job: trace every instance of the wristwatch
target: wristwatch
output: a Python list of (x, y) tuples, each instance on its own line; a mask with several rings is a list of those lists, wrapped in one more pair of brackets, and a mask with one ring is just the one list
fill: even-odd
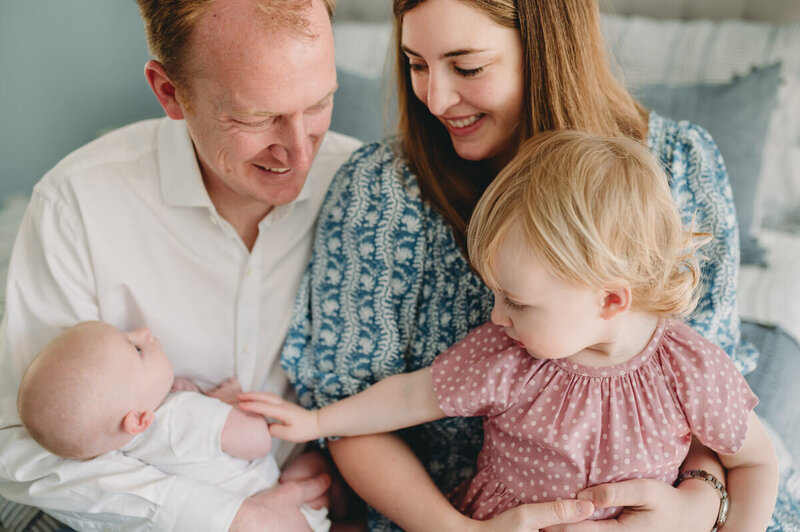
[(710, 484), (716, 490), (720, 497), (720, 505), (716, 521), (714, 527), (711, 532), (715, 532), (726, 523), (729, 506), (729, 500), (727, 492), (723, 483), (718, 480), (714, 475), (703, 470), (695, 470), (689, 470), (681, 472), (673, 485), (677, 487), (682, 481), (692, 478), (702, 480)]

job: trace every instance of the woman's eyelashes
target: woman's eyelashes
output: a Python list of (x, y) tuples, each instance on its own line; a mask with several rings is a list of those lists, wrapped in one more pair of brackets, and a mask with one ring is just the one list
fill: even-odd
[(476, 76), (480, 74), (484, 70), (483, 66), (474, 68), (468, 69), (458, 67), (454, 67), (455, 71), (462, 76), (467, 78)]
[[(485, 67), (481, 66), (473, 68), (465, 68), (457, 66), (453, 66), (453, 70), (459, 75), (466, 78), (475, 77), (484, 71)], [(409, 62), (409, 68), (412, 72), (419, 73), (423, 73), (427, 72), (428, 68), (427, 64)]]

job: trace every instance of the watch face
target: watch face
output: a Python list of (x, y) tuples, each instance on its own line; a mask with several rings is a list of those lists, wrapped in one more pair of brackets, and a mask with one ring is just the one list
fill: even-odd
[(720, 506), (716, 526), (719, 527), (726, 523), (729, 505), (729, 497), (725, 497), (721, 499)]

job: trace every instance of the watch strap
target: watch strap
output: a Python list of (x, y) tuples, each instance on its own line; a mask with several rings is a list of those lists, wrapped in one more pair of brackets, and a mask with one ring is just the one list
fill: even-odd
[(711, 532), (716, 532), (719, 528), (723, 526), (727, 519), (729, 504), (729, 498), (724, 484), (712, 474), (706, 471), (697, 469), (682, 471), (673, 485), (677, 487), (683, 481), (689, 479), (696, 479), (705, 481), (713, 487), (720, 497), (720, 505), (716, 521), (714, 527)]

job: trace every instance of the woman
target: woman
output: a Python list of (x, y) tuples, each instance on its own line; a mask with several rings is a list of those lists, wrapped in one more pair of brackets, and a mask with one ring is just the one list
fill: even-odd
[[(399, 139), (369, 145), (356, 152), (334, 180), (320, 218), (315, 253), (301, 291), (282, 359), (304, 406), (321, 406), (354, 393), (389, 375), (418, 369), (489, 318), (492, 295), (469, 268), (463, 248), (466, 223), (483, 190), (515, 153), (521, 141), (543, 130), (572, 128), (608, 135), (624, 135), (646, 143), (667, 168), (675, 201), (687, 222), (695, 215), (697, 228), (714, 233), (715, 243), (705, 251), (709, 258), (702, 273), (708, 290), (691, 325), (725, 349), (743, 369), (753, 366), (755, 353), (739, 343), (738, 319), (735, 312), (735, 278), (738, 261), (738, 238), (728, 178), (715, 144), (704, 130), (688, 123), (679, 124), (646, 112), (612, 77), (602, 39), (596, 2), (585, 0), (496, 0), (394, 0), (400, 121)], [(449, 506), (444, 496), (472, 473), (482, 436), (478, 419), (444, 420), (402, 433), (331, 441), (330, 450), (344, 477), (368, 503), (406, 529), (467, 529), (472, 526), (527, 530), (579, 519), (581, 511), (565, 502), (566, 518), (547, 520), (543, 517), (552, 507), (523, 506), (484, 523), (467, 522)], [(614, 490), (590, 489), (598, 504), (637, 506), (621, 516), (622, 530), (710, 530), (715, 522), (720, 497), (703, 482), (683, 482), (678, 489), (648, 480), (616, 484)], [(723, 475), (717, 460), (696, 449), (684, 465)], [(370, 530), (389, 529), (388, 519), (373, 511), (370, 517)]]

